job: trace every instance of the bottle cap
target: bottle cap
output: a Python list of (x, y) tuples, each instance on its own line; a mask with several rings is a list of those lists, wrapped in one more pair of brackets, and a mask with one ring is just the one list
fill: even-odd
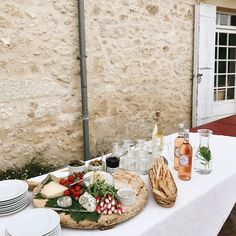
[(156, 111), (155, 115), (157, 119), (158, 118), (161, 116), (161, 112), (160, 111)]
[(161, 116), (161, 112), (160, 111), (156, 111), (154, 115), (153, 114), (153, 118), (155, 121), (159, 120), (159, 119)]

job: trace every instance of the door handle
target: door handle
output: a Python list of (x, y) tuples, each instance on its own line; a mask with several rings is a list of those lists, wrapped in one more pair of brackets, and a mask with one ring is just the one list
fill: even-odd
[(203, 74), (198, 73), (197, 76), (197, 82), (198, 84), (201, 83)]

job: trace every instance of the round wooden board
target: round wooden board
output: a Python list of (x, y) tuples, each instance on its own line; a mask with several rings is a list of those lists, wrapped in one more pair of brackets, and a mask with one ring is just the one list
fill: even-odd
[[(74, 221), (70, 216), (64, 213), (60, 213), (60, 217), (61, 225), (64, 227), (83, 229), (106, 229), (111, 228), (118, 224), (131, 218), (139, 213), (145, 206), (147, 202), (148, 196), (148, 191), (146, 186), (140, 177), (136, 173), (124, 171), (120, 171), (113, 174), (115, 185), (118, 188), (123, 187), (127, 187), (127, 186), (131, 187), (135, 190), (137, 199), (136, 204), (132, 206), (124, 206), (125, 212), (120, 215), (116, 214), (108, 215), (101, 215), (100, 219), (96, 223), (88, 220), (84, 220), (79, 222)], [(33, 206), (37, 208), (43, 208), (47, 200), (41, 199), (33, 199)]]

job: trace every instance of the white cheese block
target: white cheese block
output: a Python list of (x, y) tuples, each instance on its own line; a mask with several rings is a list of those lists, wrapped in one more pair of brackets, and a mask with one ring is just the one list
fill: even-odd
[(45, 185), (44, 186), (41, 191), (41, 195), (45, 198), (48, 198), (49, 199), (58, 197), (63, 196), (65, 190), (69, 189), (68, 188), (60, 184), (56, 183), (53, 181), (51, 181), (51, 182)]
[(96, 200), (92, 195), (87, 192), (86, 192), (79, 198), (79, 202), (83, 208), (84, 207), (88, 212), (94, 212), (96, 209)]

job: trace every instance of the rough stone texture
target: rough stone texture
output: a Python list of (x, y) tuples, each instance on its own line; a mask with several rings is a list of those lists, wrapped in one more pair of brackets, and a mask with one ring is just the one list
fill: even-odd
[(97, 151), (108, 150), (115, 135), (119, 140), (127, 136), (134, 138), (150, 138), (153, 127), (152, 115), (149, 114), (159, 109), (163, 112), (163, 121), (166, 133), (175, 131), (176, 123), (183, 119), (188, 127), (190, 125), (191, 113), (192, 60), (193, 54), (193, 22), (194, 0), (151, 0), (134, 0), (112, 1), (101, 0), (97, 1), (87, 0), (85, 5), (86, 15), (88, 58), (88, 67), (90, 112), (92, 137), (96, 143)]
[[(193, 45), (193, 10), (194, 0), (124, 0), (118, 1), (94, 0), (85, 0), (85, 6), (88, 74), (90, 123), (90, 138), (92, 156), (109, 150), (114, 139), (127, 138), (150, 138), (153, 125), (151, 113), (159, 109), (163, 112), (163, 121), (166, 133), (175, 131), (175, 125), (182, 118), (189, 127), (191, 114), (192, 59)], [(42, 154), (46, 160), (62, 165), (68, 160), (77, 157), (82, 158), (82, 138), (81, 105), (78, 51), (77, 0), (1, 0), (0, 7), (0, 158), (0, 169), (16, 164), (20, 165), (29, 160), (37, 153)]]
[(1, 0), (0, 9), (0, 138), (1, 142), (0, 151), (0, 167), (1, 169), (14, 164), (21, 165), (29, 160), (36, 155), (41, 154), (48, 161), (62, 165), (69, 159), (76, 157), (81, 157), (81, 142), (82, 138), (80, 104), (79, 61), (76, 59), (78, 54), (77, 11), (76, 1), (59, 1), (37, 0), (33, 1), (25, 0)]

